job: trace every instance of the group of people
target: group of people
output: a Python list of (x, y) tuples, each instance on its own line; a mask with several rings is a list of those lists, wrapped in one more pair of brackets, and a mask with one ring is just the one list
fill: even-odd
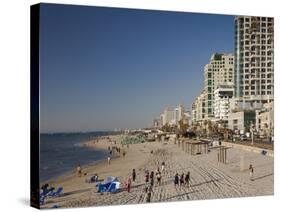
[[(161, 181), (162, 177), (161, 173), (163, 173), (165, 169), (165, 164), (163, 161), (161, 164), (161, 172), (159, 167), (158, 166), (155, 172), (153, 171), (150, 172), (150, 171), (146, 169), (144, 173), (144, 180), (146, 185), (144, 190), (146, 195), (146, 202), (150, 202), (153, 190), (153, 187), (155, 183), (155, 177), (157, 185), (161, 185)], [(125, 183), (126, 188), (127, 192), (131, 192), (132, 183), (136, 181), (137, 174), (135, 168), (134, 170), (133, 168), (132, 173), (127, 179)]]
[(159, 166), (154, 173), (154, 171), (149, 172), (149, 170), (145, 170), (144, 176), (144, 180), (147, 185), (149, 182), (152, 187), (154, 184), (154, 180), (156, 177), (157, 185), (160, 185), (161, 183), (161, 179), (162, 177), (161, 172)]
[(175, 187), (187, 186), (190, 187), (190, 173), (188, 170), (187, 174), (182, 173), (180, 176), (178, 173), (175, 174), (174, 179), (174, 183)]
[(146, 202), (151, 202), (151, 199), (153, 191), (154, 181), (154, 177), (156, 177), (156, 181), (157, 185), (161, 185), (162, 176), (162, 172), (163, 174), (165, 170), (165, 162), (162, 162), (161, 165), (161, 172), (159, 167), (158, 166), (154, 174), (154, 171), (149, 172), (148, 170), (145, 170), (144, 176), (144, 180), (146, 184), (145, 189), (146, 198)]

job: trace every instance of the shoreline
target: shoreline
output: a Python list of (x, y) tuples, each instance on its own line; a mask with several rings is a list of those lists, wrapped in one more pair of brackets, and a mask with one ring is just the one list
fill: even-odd
[[(105, 140), (109, 137), (114, 137), (119, 135), (105, 135), (103, 136), (99, 136), (93, 139), (91, 139), (87, 141), (82, 141), (76, 144), (80, 147), (92, 148), (93, 149), (99, 151), (107, 151), (106, 145), (104, 141), (104, 143), (99, 143), (99, 145), (96, 145), (96, 140), (98, 139)], [(67, 171), (61, 173), (48, 179), (44, 180), (41, 183), (40, 181), (40, 186), (47, 183), (51, 184), (59, 180), (64, 180), (75, 176), (76, 174), (76, 167), (73, 167), (72, 171), (71, 169)], [(107, 156), (105, 156), (105, 158), (89, 162), (90, 163), (84, 164), (82, 166), (83, 169), (87, 169), (91, 167), (99, 164), (104, 162), (105, 164), (107, 161)], [(117, 158), (119, 156), (115, 156), (110, 160), (113, 160)]]

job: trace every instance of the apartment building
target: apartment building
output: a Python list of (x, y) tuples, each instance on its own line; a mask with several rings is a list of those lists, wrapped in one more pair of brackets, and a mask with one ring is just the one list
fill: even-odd
[(235, 70), (234, 74), (235, 88), (235, 97), (244, 101), (251, 102), (261, 103), (263, 104), (267, 102), (273, 101), (274, 89), (274, 65), (273, 61), (274, 57), (274, 18), (265, 17), (237, 16), (235, 19)]
[(234, 95), (234, 85), (222, 84), (215, 89), (214, 94), (214, 116), (216, 121), (224, 121), (227, 125), (228, 116), (230, 112), (230, 102)]
[(193, 124), (199, 122), (203, 122), (201, 121), (205, 120), (206, 112), (205, 106), (206, 100), (205, 101), (206, 92), (204, 89), (200, 94), (195, 100), (192, 105), (192, 113), (191, 111), (192, 117), (192, 122)]
[(206, 119), (214, 119), (214, 92), (217, 87), (222, 84), (227, 85), (233, 85), (234, 81), (234, 56), (231, 54), (220, 54), (216, 53), (211, 56), (209, 63), (205, 65), (204, 70), (204, 80), (205, 100), (206, 113), (204, 117)]

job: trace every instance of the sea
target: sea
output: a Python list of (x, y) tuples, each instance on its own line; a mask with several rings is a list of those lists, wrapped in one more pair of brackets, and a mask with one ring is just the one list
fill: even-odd
[(40, 182), (45, 182), (49, 180), (57, 177), (63, 174), (73, 172), (79, 163), (82, 167), (98, 162), (98, 161), (106, 159), (108, 155), (108, 151), (104, 150), (97, 150), (93, 148), (84, 147), (79, 144), (82, 142), (91, 140), (99, 136), (103, 136), (115, 134), (112, 132), (91, 132), (89, 133), (66, 133), (44, 134), (40, 134), (40, 168), (39, 170)]

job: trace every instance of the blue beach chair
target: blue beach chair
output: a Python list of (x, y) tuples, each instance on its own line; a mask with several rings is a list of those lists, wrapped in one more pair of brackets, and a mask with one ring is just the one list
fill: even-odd
[(57, 191), (52, 192), (48, 194), (49, 197), (53, 197), (60, 196), (62, 194), (63, 188), (61, 187), (60, 186), (57, 190)]

